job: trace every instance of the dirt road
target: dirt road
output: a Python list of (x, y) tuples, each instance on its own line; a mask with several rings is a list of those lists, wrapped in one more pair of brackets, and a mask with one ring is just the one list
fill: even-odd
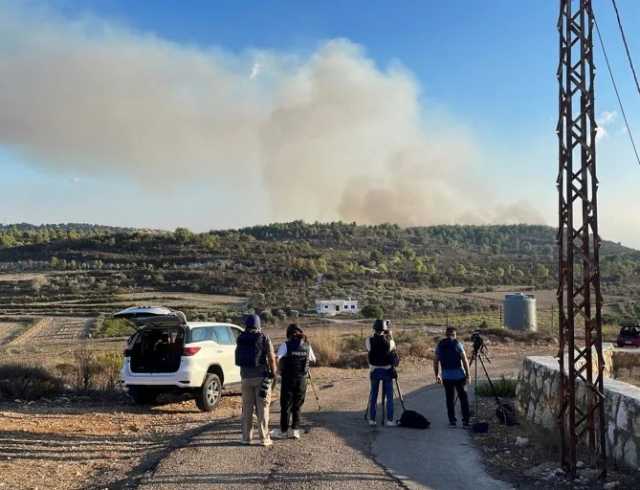
[[(324, 409), (320, 411), (310, 391), (305, 406), (305, 433), (300, 441), (291, 440), (275, 441), (272, 448), (239, 445), (240, 429), (237, 416), (212, 424), (184, 447), (173, 452), (159, 464), (155, 471), (141, 482), (139, 488), (146, 490), (192, 489), (301, 488), (327, 489), (468, 488), (459, 484), (486, 483), (481, 488), (510, 488), (488, 476), (479, 462), (479, 456), (471, 445), (468, 434), (461, 429), (452, 432), (445, 428), (442, 393), (423, 389), (432, 382), (426, 369), (414, 367), (401, 373), (406, 391), (419, 390), (408, 396), (408, 402), (432, 419), (435, 426), (427, 431), (380, 427), (373, 429), (364, 424), (363, 411), (368, 389), (368, 380), (364, 371), (344, 371), (339, 378), (319, 378), (316, 382)], [(448, 473), (459, 475), (465, 473), (469, 478), (455, 481), (453, 486), (442, 469), (444, 460)], [(272, 408), (271, 427), (277, 426), (279, 410), (277, 401)], [(429, 456), (438, 449), (439, 457)]]

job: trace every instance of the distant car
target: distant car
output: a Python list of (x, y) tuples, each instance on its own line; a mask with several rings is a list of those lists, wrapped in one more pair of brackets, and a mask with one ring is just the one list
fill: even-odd
[(640, 347), (640, 328), (637, 326), (628, 326), (628, 325), (621, 328), (616, 342), (619, 347), (631, 346), (632, 347)]
[(212, 411), (221, 399), (223, 387), (240, 384), (240, 368), (235, 365), (235, 354), (236, 340), (243, 328), (233, 324), (208, 322), (188, 322), (183, 313), (163, 307), (131, 307), (117, 313), (113, 317), (129, 319), (135, 326), (137, 331), (128, 339), (121, 371), (121, 379), (133, 400), (139, 404), (152, 404), (160, 393), (177, 391), (193, 395), (199, 410)]

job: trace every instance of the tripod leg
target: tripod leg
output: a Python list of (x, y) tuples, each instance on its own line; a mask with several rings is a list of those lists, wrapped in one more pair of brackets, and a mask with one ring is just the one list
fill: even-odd
[(489, 375), (483, 360), (480, 356), (479, 358), (480, 362), (484, 371), (484, 373), (487, 379), (494, 397), (498, 405), (500, 404), (500, 400), (496, 392), (495, 387)]
[(475, 371), (474, 378), (474, 394), (473, 392), (474, 400), (474, 415), (477, 421), (478, 419), (478, 395), (477, 391), (478, 377), (478, 363), (476, 362), (474, 367)]

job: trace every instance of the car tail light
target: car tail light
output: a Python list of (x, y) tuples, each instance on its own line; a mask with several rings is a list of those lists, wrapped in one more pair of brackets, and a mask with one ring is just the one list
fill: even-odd
[(184, 347), (183, 352), (183, 356), (192, 356), (196, 354), (196, 353), (200, 351), (201, 347), (193, 346), (195, 347)]
[(126, 357), (131, 357), (131, 351), (132, 353), (131, 349), (125, 349), (123, 352), (123, 356)]

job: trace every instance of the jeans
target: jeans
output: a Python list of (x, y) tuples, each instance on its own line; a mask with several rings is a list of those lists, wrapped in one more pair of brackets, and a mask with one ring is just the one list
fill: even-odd
[(255, 410), (258, 421), (258, 432), (261, 441), (269, 439), (268, 429), (269, 423), (269, 411), (271, 395), (271, 390), (270, 388), (265, 399), (259, 396), (260, 389), (264, 378), (252, 378), (242, 379), (241, 387), (242, 395), (242, 437), (243, 441), (247, 442), (251, 441), (253, 433), (253, 415)]
[(287, 432), (290, 427), (295, 430), (299, 428), (301, 408), (305, 400), (307, 385), (307, 380), (306, 376), (295, 376), (293, 377), (282, 377), (280, 399), (281, 411), (280, 428), (282, 432)]
[(469, 406), (467, 393), (465, 387), (466, 383), (466, 379), (464, 378), (459, 380), (443, 380), (443, 385), (445, 389), (447, 410), (448, 416), (450, 423), (455, 423), (457, 420), (455, 414), (455, 409), (454, 396), (456, 391), (460, 401), (463, 423), (469, 423)]
[(394, 401), (392, 369), (376, 368), (370, 372), (371, 388), (369, 402), (369, 419), (376, 421), (376, 414), (378, 394), (380, 382), (382, 381), (383, 389), (383, 396), (386, 400), (386, 415), (388, 420), (393, 421)]

